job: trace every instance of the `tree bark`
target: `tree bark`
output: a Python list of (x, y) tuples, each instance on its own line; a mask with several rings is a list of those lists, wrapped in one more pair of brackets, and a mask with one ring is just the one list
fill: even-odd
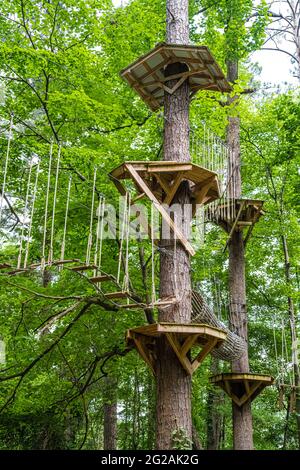
[(117, 404), (116, 387), (117, 383), (115, 379), (109, 376), (105, 378), (104, 406), (103, 410), (104, 414), (104, 441), (103, 446), (104, 450), (113, 450), (117, 449)]
[[(156, 366), (157, 386), (157, 408), (156, 439), (157, 449), (172, 449), (174, 433), (178, 432), (184, 437), (185, 443), (191, 446), (192, 438), (191, 395), (191, 377), (185, 372), (172, 350), (163, 338), (157, 341), (157, 362)], [(191, 293), (190, 262), (189, 255), (179, 243), (174, 250), (174, 240), (164, 239), (162, 233), (161, 246), (160, 273), (160, 297), (175, 296), (179, 299), (178, 303), (159, 311), (159, 321), (182, 323), (189, 323), (191, 319)], [(185, 81), (172, 96), (165, 92), (164, 160), (170, 160), (182, 162), (190, 160), (189, 149), (189, 84)], [(167, 43), (187, 44), (189, 40), (188, 11), (188, 0), (167, 0)], [(188, 183), (183, 181), (173, 201), (177, 203), (178, 207), (176, 223), (188, 239), (191, 219), (191, 211), (183, 217), (179, 214), (180, 210), (184, 210), (190, 201), (190, 192)], [(166, 76), (186, 70), (186, 65), (178, 63), (169, 65), (165, 72)], [(163, 225), (162, 232), (167, 227)]]
[[(219, 404), (224, 401), (224, 396), (222, 391), (221, 393), (214, 391), (216, 390), (212, 389), (208, 391), (207, 408), (207, 450), (219, 450), (221, 445), (223, 429), (223, 425), (224, 417), (218, 409)], [(219, 373), (219, 360), (213, 357), (211, 361), (211, 366), (210, 370), (212, 375), (215, 375)]]
[[(230, 304), (230, 329), (247, 342), (248, 338), (247, 324), (248, 322), (246, 304), (245, 263), (244, 245), (242, 232), (234, 232), (229, 245), (229, 282)], [(253, 450), (253, 435), (252, 422), (251, 403), (250, 401), (239, 407), (232, 401), (233, 425), (233, 438), (235, 450)], [(232, 183), (229, 187), (231, 198), (241, 198), (241, 170), (240, 143), (240, 120), (238, 116), (228, 117), (228, 122), (227, 137), (231, 155), (230, 161), (231, 169), (234, 169)], [(248, 347), (241, 358), (232, 362), (232, 372), (241, 373), (249, 373)], [(227, 77), (230, 82), (235, 82), (238, 78), (238, 61), (227, 61)], [(238, 99), (237, 97), (229, 98), (229, 105)]]

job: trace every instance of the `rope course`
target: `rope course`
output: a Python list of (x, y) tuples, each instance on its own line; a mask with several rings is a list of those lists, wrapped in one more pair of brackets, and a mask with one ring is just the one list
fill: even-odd
[[(151, 303), (137, 301), (131, 290), (129, 271), (130, 266), (131, 240), (131, 193), (127, 192), (124, 199), (123, 215), (120, 219), (119, 230), (118, 255), (115, 275), (106, 273), (103, 264), (103, 254), (105, 237), (104, 230), (105, 224), (112, 222), (106, 219), (106, 198), (96, 190), (98, 171), (96, 167), (93, 172), (92, 182), (81, 183), (84, 190), (75, 195), (76, 182), (62, 166), (63, 148), (51, 142), (45, 157), (31, 156), (23, 160), (24, 169), (20, 183), (24, 192), (18, 194), (16, 189), (12, 189), (12, 197), (16, 203), (20, 224), (14, 231), (9, 242), (3, 244), (0, 249), (0, 275), (16, 275), (36, 270), (45, 271), (46, 269), (58, 267), (59, 271), (67, 269), (83, 277), (110, 302), (122, 308), (154, 308), (162, 303), (156, 299), (154, 227), (152, 233), (150, 266), (147, 267), (151, 273)], [(88, 229), (82, 231), (87, 235), (82, 237), (80, 245), (74, 253), (67, 244), (68, 232), (72, 227), (69, 216), (75, 213), (76, 206), (76, 215)], [(13, 177), (9, 171), (10, 143), (13, 137), (13, 126), (11, 118), (3, 173), (0, 180), (1, 194), (1, 219), (4, 214), (3, 205), (4, 191), (10, 178), (13, 186)], [(13, 254), (12, 247), (16, 247), (16, 263), (12, 254), (3, 262), (8, 245)], [(154, 207), (151, 211), (151, 221), (154, 222)], [(5, 206), (5, 219), (8, 211)]]

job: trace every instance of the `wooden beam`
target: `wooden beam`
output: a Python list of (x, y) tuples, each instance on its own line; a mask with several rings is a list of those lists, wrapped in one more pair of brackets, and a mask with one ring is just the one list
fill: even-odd
[(195, 253), (194, 249), (182, 233), (176, 226), (165, 209), (164, 209), (148, 187), (132, 165), (127, 165), (128, 171), (139, 186), (142, 192), (144, 192), (147, 196), (154, 204), (156, 208), (160, 213), (164, 219), (168, 224), (176, 236), (176, 237), (182, 244), (188, 253), (189, 253), (192, 257)]
[(218, 338), (211, 338), (211, 339), (207, 341), (207, 342), (195, 359), (192, 362), (192, 372), (194, 372), (201, 364), (206, 357), (212, 350), (216, 345), (218, 342)]
[(244, 205), (245, 201), (242, 201), (242, 202), (239, 209), (238, 213), (235, 220), (234, 224), (233, 224), (224, 248), (223, 250), (223, 254), (225, 252), (230, 241), (236, 226), (239, 218), (241, 214), (244, 207)]
[(129, 294), (128, 292), (124, 292), (120, 291), (121, 292), (115, 292), (105, 293), (104, 296), (108, 299), (129, 298)]
[(104, 274), (106, 275), (101, 275), (89, 278), (89, 281), (93, 283), (99, 283), (107, 281), (114, 281), (113, 276)]
[(176, 173), (179, 171), (190, 171), (193, 169), (193, 165), (188, 163), (172, 162), (161, 162), (161, 164), (158, 162), (152, 162), (152, 164), (147, 166), (147, 171), (150, 173)]
[(183, 178), (184, 172), (179, 171), (172, 185), (169, 189), (169, 191), (163, 202), (163, 204), (170, 205), (178, 189)]
[(155, 375), (155, 371), (153, 361), (152, 361), (148, 351), (147, 350), (147, 346), (144, 337), (136, 334), (133, 335), (133, 340), (135, 344), (136, 348), (141, 356), (148, 365), (152, 371), (153, 375)]
[(188, 336), (185, 341), (180, 350), (180, 352), (182, 355), (186, 355), (191, 349), (192, 347), (198, 339), (198, 335), (194, 334), (189, 336)]
[(192, 369), (190, 360), (186, 357), (186, 355), (181, 354), (181, 346), (177, 338), (176, 334), (168, 333), (166, 333), (166, 337), (169, 343), (180, 362), (183, 367), (188, 374), (191, 375), (192, 373)]
[(168, 183), (163, 177), (163, 176), (157, 173), (153, 174), (159, 183), (161, 187), (166, 194), (168, 194), (170, 188)]
[(92, 270), (98, 269), (98, 267), (94, 265), (84, 265), (80, 266), (75, 266), (70, 268), (70, 270), (77, 272), (89, 270), (90, 270), (94, 269)]
[(208, 192), (211, 187), (212, 183), (216, 180), (216, 177), (214, 176), (210, 178), (209, 177), (210, 181), (204, 185), (198, 193), (196, 193), (196, 204), (202, 204)]

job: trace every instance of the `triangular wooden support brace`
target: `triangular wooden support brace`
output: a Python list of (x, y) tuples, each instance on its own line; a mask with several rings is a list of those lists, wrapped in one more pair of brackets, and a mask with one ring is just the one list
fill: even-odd
[[(164, 336), (187, 374), (192, 375), (201, 364), (214, 347), (218, 347), (226, 338), (227, 334), (223, 330), (202, 324), (182, 324), (160, 323), (128, 330), (127, 335), (127, 345), (134, 345), (141, 356), (149, 366), (154, 373), (155, 368), (154, 363), (155, 355), (154, 355), (156, 344), (154, 339), (161, 336)], [(201, 350), (194, 359), (190, 358), (191, 351), (194, 346), (200, 346)], [(150, 351), (147, 350), (149, 344), (151, 344)]]
[(223, 389), (235, 404), (239, 407), (241, 407), (250, 400), (252, 401), (262, 392), (265, 387), (273, 384), (274, 380), (271, 376), (258, 374), (242, 373), (230, 373), (226, 374), (221, 374), (210, 377), (210, 382), (218, 386)]
[(132, 165), (127, 164), (127, 168), (133, 179), (137, 183), (140, 188), (142, 192), (144, 192), (154, 205), (164, 219), (168, 224), (174, 233), (176, 237), (181, 243), (189, 254), (192, 256), (196, 253), (195, 252), (192, 246), (177, 227), (171, 218), (168, 213), (156, 198), (152, 192), (146, 184)]

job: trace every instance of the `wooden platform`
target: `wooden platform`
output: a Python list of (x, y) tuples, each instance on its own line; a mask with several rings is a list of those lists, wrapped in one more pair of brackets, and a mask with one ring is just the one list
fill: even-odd
[(109, 282), (114, 282), (115, 280), (114, 276), (107, 274), (104, 274), (89, 278), (88, 278), (91, 283), (96, 284), (111, 281)]
[(273, 376), (247, 373), (225, 373), (210, 377), (210, 382), (220, 387), (224, 390), (237, 406), (241, 407), (249, 400), (253, 401), (263, 390), (267, 386), (271, 386), (274, 382)]
[[(121, 75), (153, 111), (157, 110), (163, 104), (165, 92), (172, 94), (180, 87), (185, 80), (189, 81), (192, 96), (200, 90), (206, 90), (224, 92), (230, 92), (231, 88), (219, 66), (209, 50), (206, 46), (183, 45), (159, 43), (156, 47), (121, 71)], [(179, 62), (184, 63), (188, 66), (188, 71), (165, 78), (164, 71), (166, 67), (170, 64)], [(166, 85), (169, 80), (176, 81), (172, 88)]]
[[(187, 179), (191, 184), (191, 191), (192, 203), (194, 207), (199, 204), (207, 204), (220, 197), (220, 192), (217, 174), (199, 166), (191, 163), (180, 163), (172, 161), (153, 161), (149, 162), (133, 161), (129, 161), (124, 163), (112, 171), (109, 175), (119, 191), (122, 195), (126, 195), (126, 188), (121, 181), (131, 179), (134, 183), (138, 194), (132, 200), (145, 196), (151, 201), (175, 234), (177, 238), (191, 255), (195, 253), (193, 249), (182, 233), (176, 226), (170, 217), (167, 211), (162, 204), (170, 206), (181, 182)], [(144, 228), (149, 232), (149, 225), (146, 220)]]
[[(190, 375), (198, 368), (212, 349), (219, 347), (226, 338), (227, 334), (222, 330), (203, 324), (184, 324), (162, 323), (155, 324), (138, 327), (127, 331), (126, 340), (128, 346), (135, 347), (141, 356), (155, 375), (156, 350), (156, 338), (164, 336), (173, 350), (185, 371)], [(198, 346), (202, 349), (192, 359), (191, 352), (192, 348)]]
[(239, 198), (241, 199), (230, 200), (220, 204), (216, 209), (208, 209), (208, 218), (221, 227), (228, 233), (228, 237), (224, 251), (225, 251), (235, 231), (245, 231), (244, 240), (245, 246), (251, 236), (254, 226), (265, 213), (263, 209), (264, 201), (260, 200), (246, 199)]
[[(216, 223), (222, 227), (227, 233), (230, 233), (232, 229), (238, 231), (244, 230), (244, 229), (254, 225), (264, 213), (263, 207), (264, 201), (260, 200), (246, 199), (239, 199), (233, 200), (229, 200), (224, 204), (220, 204), (213, 214), (211, 211), (210, 215), (211, 219)], [(225, 214), (229, 206), (231, 209), (229, 217)], [(222, 212), (223, 207), (226, 211)]]

